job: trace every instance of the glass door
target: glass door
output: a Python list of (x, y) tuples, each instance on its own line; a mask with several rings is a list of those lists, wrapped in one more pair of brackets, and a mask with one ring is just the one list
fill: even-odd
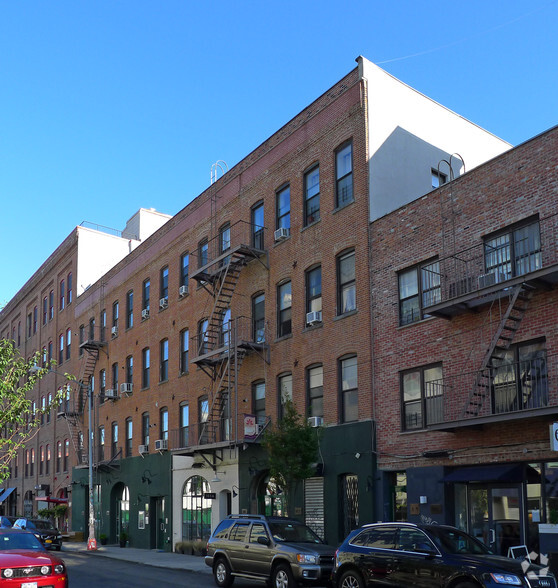
[(485, 485), (481, 486), (471, 484), (468, 488), (469, 515), (469, 533), (484, 543), (495, 553), (499, 555), (508, 556), (509, 547), (524, 544), (522, 529), (523, 529), (522, 521), (521, 490), (520, 485), (508, 486)]

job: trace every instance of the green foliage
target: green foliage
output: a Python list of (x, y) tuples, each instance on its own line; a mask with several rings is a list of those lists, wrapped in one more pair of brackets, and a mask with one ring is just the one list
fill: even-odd
[[(51, 410), (53, 406), (58, 403), (65, 393), (61, 390), (54, 396), (52, 404), (44, 407), (33, 404), (30, 394), (37, 382), (44, 377), (55, 364), (51, 362), (45, 367), (39, 367), (40, 354), (38, 352), (28, 360), (23, 359), (12, 341), (7, 339), (0, 339), (0, 484), (9, 477), (9, 464), (15, 457), (19, 449), (36, 434), (41, 415)], [(70, 376), (65, 375), (68, 380), (74, 379)]]
[(292, 401), (288, 400), (284, 405), (283, 417), (272, 429), (265, 431), (263, 439), (263, 446), (267, 452), (270, 466), (270, 477), (285, 491), (287, 498), (285, 506), (288, 512), (291, 496), (297, 483), (314, 475), (318, 452), (319, 442), (318, 430), (309, 426), (306, 419), (298, 413)]
[(37, 515), (41, 518), (46, 519), (50, 519), (54, 516), (54, 509), (45, 508), (37, 511)]
[(64, 517), (68, 509), (68, 505), (66, 504), (58, 504), (54, 506), (53, 511), (54, 517), (59, 518), (60, 518)]

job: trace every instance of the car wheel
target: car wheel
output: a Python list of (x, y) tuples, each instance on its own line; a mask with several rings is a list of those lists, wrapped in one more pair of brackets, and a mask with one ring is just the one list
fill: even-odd
[(271, 583), (272, 588), (294, 588), (295, 584), (291, 569), (289, 565), (285, 564), (279, 564), (274, 570), (272, 574)]
[(230, 566), (226, 560), (221, 558), (215, 562), (213, 569), (214, 579), (217, 586), (225, 588), (233, 584), (234, 578), (231, 574)]
[(467, 581), (463, 581), (465, 582), (461, 582), (454, 587), (456, 588), (478, 588), (477, 584)]
[(354, 570), (346, 570), (341, 576), (339, 581), (338, 588), (366, 588), (362, 577), (358, 571)]

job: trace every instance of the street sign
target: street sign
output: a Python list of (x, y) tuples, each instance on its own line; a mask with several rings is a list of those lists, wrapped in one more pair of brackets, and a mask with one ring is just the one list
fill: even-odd
[(216, 499), (216, 493), (214, 492), (207, 492), (209, 493), (204, 493), (203, 497), (208, 500), (211, 499)]

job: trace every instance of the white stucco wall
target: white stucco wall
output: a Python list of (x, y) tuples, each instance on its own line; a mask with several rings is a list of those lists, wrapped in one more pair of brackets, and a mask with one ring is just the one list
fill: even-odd
[[(370, 211), (372, 221), (421, 196), (432, 190), (431, 169), (437, 169), (442, 160), (449, 160), (451, 154), (458, 153), (465, 161), (465, 171), (469, 171), (480, 164), (508, 150), (512, 146), (398, 80), (366, 59), (359, 56), (359, 75), (367, 81), (369, 131)], [(455, 177), (463, 173), (463, 167), (455, 157), (452, 162)], [(438, 169), (449, 177), (449, 165), (442, 163)]]
[(159, 212), (154, 209), (150, 209), (140, 208), (127, 222), (125, 228), (122, 233), (122, 237), (142, 241), (146, 239), (170, 219), (171, 215), (164, 214)]

